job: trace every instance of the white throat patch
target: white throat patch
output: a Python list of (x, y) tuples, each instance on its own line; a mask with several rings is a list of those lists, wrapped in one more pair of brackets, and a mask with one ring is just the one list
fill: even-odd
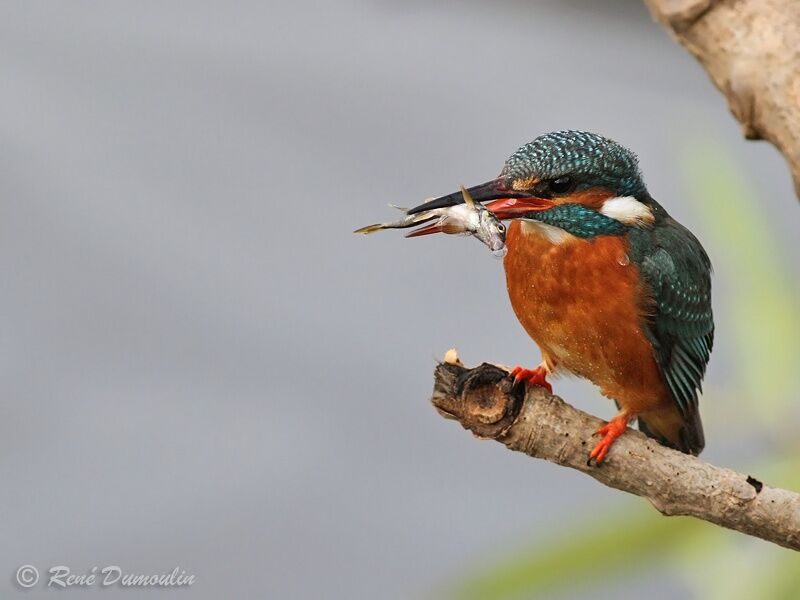
[(602, 214), (618, 221), (626, 225), (638, 227), (644, 227), (653, 223), (655, 219), (649, 207), (630, 196), (623, 197), (615, 197), (605, 200), (600, 210)]
[(522, 231), (526, 234), (538, 235), (555, 245), (559, 245), (579, 238), (561, 228), (537, 221), (533, 220), (522, 220)]

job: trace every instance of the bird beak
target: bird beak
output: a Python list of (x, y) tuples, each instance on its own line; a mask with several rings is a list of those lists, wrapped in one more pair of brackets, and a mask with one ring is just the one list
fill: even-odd
[(521, 217), (528, 213), (547, 210), (556, 205), (553, 201), (548, 199), (532, 197), (526, 198), (503, 198), (485, 204), (485, 207), (495, 215), (499, 220), (512, 219), (517, 217)]
[[(508, 219), (521, 216), (528, 212), (546, 210), (554, 205), (550, 199), (538, 198), (524, 191), (514, 190), (507, 187), (502, 179), (496, 179), (467, 189), (467, 191), (476, 202), (488, 202), (485, 206), (500, 219)], [(464, 203), (464, 197), (461, 190), (429, 201), (408, 210), (408, 214), (414, 214), (429, 210), (453, 206)]]

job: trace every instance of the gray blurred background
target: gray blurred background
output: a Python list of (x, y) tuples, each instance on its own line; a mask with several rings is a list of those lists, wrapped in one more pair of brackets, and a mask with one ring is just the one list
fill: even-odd
[[(755, 190), (783, 252), (798, 253), (793, 192), (783, 161), (770, 145), (742, 142), (737, 124), (699, 66), (657, 27), (639, 2), (531, 1), (436, 3), (385, 0), (372, 2), (3, 2), (0, 24), (0, 268), (2, 272), (2, 435), (0, 439), (0, 597), (53, 597), (42, 585), (24, 593), (12, 582), (18, 565), (69, 565), (76, 574), (111, 563), (137, 573), (168, 572), (178, 565), (198, 578), (190, 590), (146, 590), (150, 598), (402, 598), (427, 596), (502, 552), (567, 526), (573, 519), (619, 502), (621, 496), (580, 475), (511, 453), (496, 443), (482, 443), (437, 415), (428, 402), (435, 358), (457, 345), (465, 362), (538, 363), (538, 352), (516, 321), (506, 298), (501, 263), (474, 240), (441, 236), (410, 241), (391, 233), (365, 238), (350, 233), (356, 227), (395, 216), (386, 203), (409, 204), (495, 177), (508, 154), (540, 133), (563, 128), (586, 128), (612, 137), (638, 152), (651, 193), (703, 239), (678, 158), (685, 144), (702, 137), (725, 146)], [(631, 581), (593, 588), (587, 595), (601, 599), (636, 588), (663, 599), (688, 592), (668, 567), (655, 565)], [(707, 403), (707, 459), (737, 468), (740, 453)], [(613, 405), (583, 382), (561, 379), (555, 391), (602, 418), (613, 415)], [(708, 381), (720, 386), (735, 366), (728, 332), (720, 328)], [(725, 320), (725, 298), (717, 293), (714, 310)], [(738, 282), (722, 279), (716, 288), (731, 290)], [(103, 590), (109, 598), (137, 593)], [(706, 244), (717, 265), (726, 260)]]

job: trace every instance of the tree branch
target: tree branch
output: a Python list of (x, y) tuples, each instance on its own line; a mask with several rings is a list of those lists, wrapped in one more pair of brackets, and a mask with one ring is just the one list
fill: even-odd
[(586, 473), (605, 485), (646, 498), (664, 515), (688, 515), (796, 550), (800, 550), (800, 494), (768, 486), (751, 477), (705, 463), (697, 458), (669, 449), (633, 430), (626, 432), (614, 445), (602, 466), (586, 465), (593, 433), (603, 422), (579, 410), (539, 387), (512, 387), (507, 370), (485, 363), (474, 369), (465, 369), (452, 350), (436, 368), (432, 402), (442, 416), (456, 420), (479, 437), (496, 440), (517, 451)]
[(727, 98), (731, 112), (741, 123), (746, 139), (765, 139), (775, 145), (788, 161), (794, 179), (796, 193), (800, 198), (800, 4), (795, 0), (762, 0), (750, 2), (738, 0), (644, 0), (655, 19), (671, 32), (673, 38), (693, 54), (703, 66), (716, 86)]

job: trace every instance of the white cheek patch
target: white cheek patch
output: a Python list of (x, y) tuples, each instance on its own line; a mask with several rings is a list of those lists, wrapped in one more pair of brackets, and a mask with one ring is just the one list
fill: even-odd
[(601, 214), (609, 217), (629, 226), (642, 227), (652, 224), (655, 219), (649, 207), (630, 196), (623, 197), (615, 197), (607, 199), (603, 204), (600, 210)]

